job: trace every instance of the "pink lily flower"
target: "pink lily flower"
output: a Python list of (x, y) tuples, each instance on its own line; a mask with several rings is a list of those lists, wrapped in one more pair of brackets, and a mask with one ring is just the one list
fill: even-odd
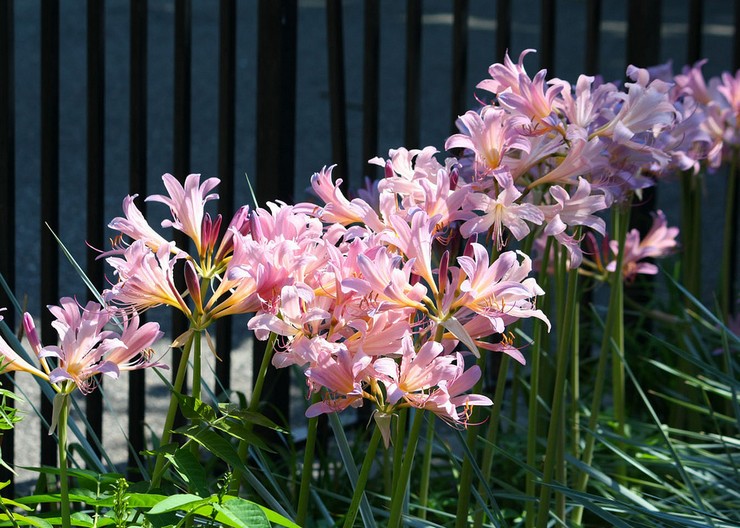
[(454, 373), (453, 356), (444, 355), (444, 347), (440, 343), (429, 341), (423, 344), (417, 353), (411, 340), (406, 338), (403, 342), (403, 351), (399, 365), (394, 358), (384, 357), (377, 359), (373, 365), (373, 369), (377, 372), (379, 380), (385, 385), (388, 404), (395, 405), (402, 400), (413, 406), (418, 407), (423, 407), (430, 391), (439, 384), (442, 380), (447, 379)]
[(528, 153), (531, 148), (528, 139), (522, 135), (522, 130), (529, 122), (525, 117), (508, 115), (503, 109), (492, 106), (487, 106), (482, 109), (480, 113), (469, 111), (459, 118), (457, 124), (463, 133), (451, 135), (445, 143), (445, 149), (462, 148), (471, 150), (475, 156), (475, 167), (476, 175), (487, 175), (501, 167), (507, 154), (517, 151)]
[(160, 365), (149, 361), (151, 345), (163, 335), (157, 323), (147, 323), (139, 327), (138, 316), (134, 314), (131, 318), (124, 316), (124, 327), (121, 333), (103, 329), (114, 318), (114, 312), (90, 301), (82, 310), (73, 298), (62, 298), (59, 306), (50, 306), (49, 309), (56, 319), (52, 324), (59, 336), (59, 345), (48, 346), (41, 349), (41, 357), (56, 357), (59, 362), (58, 367), (51, 371), (49, 378), (51, 382), (57, 384), (66, 380), (72, 380), (84, 395), (94, 390), (93, 376), (103, 374), (116, 378), (121, 370), (130, 370)]
[[(654, 275), (658, 273), (657, 265), (642, 260), (649, 258), (657, 258), (665, 256), (674, 251), (678, 244), (676, 240), (680, 229), (673, 227), (668, 227), (666, 218), (663, 211), (659, 210), (655, 213), (652, 227), (642, 240), (638, 230), (633, 229), (626, 235), (622, 268), (622, 272), (626, 281), (633, 281), (637, 274), (645, 274)], [(614, 272), (616, 268), (616, 256), (619, 250), (619, 243), (615, 240), (609, 241), (609, 247), (613, 255), (613, 259), (606, 267), (607, 271)]]
[(311, 392), (319, 391), (322, 386), (328, 391), (324, 400), (310, 406), (304, 414), (310, 418), (325, 413), (338, 412), (349, 407), (357, 407), (362, 406), (364, 394), (362, 383), (367, 368), (371, 362), (371, 358), (360, 354), (352, 356), (343, 345), (329, 343), (322, 340), (317, 340), (316, 344), (322, 347), (318, 354), (319, 358), (316, 364), (312, 365), (305, 373)]
[(147, 247), (144, 240), (137, 240), (118, 257), (109, 257), (107, 261), (115, 271), (119, 281), (103, 293), (104, 298), (121, 306), (130, 307), (139, 312), (164, 304), (174, 307), (182, 311), (188, 316), (192, 315), (190, 310), (174, 284), (173, 271), (175, 263), (178, 259), (186, 257), (183, 253), (173, 255), (174, 243), (167, 243), (159, 247), (156, 253)]
[(172, 220), (162, 220), (162, 227), (171, 227), (188, 235), (194, 242), (199, 256), (205, 256), (206, 249), (201, 237), (204, 214), (204, 206), (206, 202), (218, 198), (218, 194), (207, 194), (219, 184), (219, 178), (208, 178), (201, 184), (199, 174), (191, 174), (186, 177), (184, 185), (179, 182), (172, 174), (164, 174), (162, 179), (170, 196), (158, 195), (152, 195), (146, 198), (146, 201), (154, 201), (163, 203), (169, 207), (173, 218)]
[(460, 232), (464, 238), (468, 238), (475, 233), (486, 233), (490, 228), (493, 241), (499, 250), (505, 245), (504, 238), (504, 228), (508, 229), (517, 240), (521, 240), (530, 233), (530, 228), (528, 222), (538, 225), (545, 221), (542, 213), (535, 205), (527, 203), (519, 204), (515, 202), (523, 195), (514, 184), (510, 174), (502, 172), (497, 175), (497, 181), (502, 189), (496, 198), (492, 198), (483, 193), (469, 193), (466, 198), (466, 207), (470, 210), (483, 212), (483, 214), (472, 216), (461, 225)]
[[(451, 304), (451, 309), (461, 308), (465, 307), (489, 319), (497, 333), (503, 333), (506, 324), (505, 319), (536, 317), (550, 326), (549, 320), (542, 312), (534, 307), (533, 299), (540, 295), (544, 295), (544, 291), (538, 286), (534, 278), (528, 277), (531, 270), (531, 260), (524, 253), (509, 251), (502, 253), (494, 263), (489, 265), (489, 255), (484, 246), (474, 243), (471, 245), (473, 256), (458, 256), (458, 262), (466, 277), (460, 287), (461, 294)], [(523, 260), (519, 263), (517, 256), (521, 256)]]
[[(23, 371), (39, 377), (48, 380), (48, 375), (25, 360), (0, 336), (0, 372), (4, 373), (16, 371)], [(30, 318), (30, 315), (24, 313), (24, 323), (26, 318)], [(0, 315), (0, 321), (4, 318)]]
[(548, 223), (543, 234), (553, 237), (568, 250), (570, 259), (569, 266), (573, 268), (579, 267), (582, 261), (582, 252), (579, 241), (565, 231), (568, 227), (581, 226), (590, 228), (603, 235), (605, 231), (605, 221), (592, 213), (608, 208), (608, 204), (603, 194), (596, 195), (591, 193), (591, 185), (583, 178), (579, 178), (578, 187), (571, 197), (566, 190), (559, 186), (550, 187), (550, 195), (557, 203), (540, 207)]
[(466, 427), (472, 411), (471, 406), (493, 406), (493, 401), (485, 395), (468, 393), (481, 378), (481, 370), (478, 365), (474, 365), (466, 370), (464, 368), (464, 361), (461, 354), (457, 353), (453, 372), (449, 378), (441, 380), (436, 390), (431, 393), (424, 403), (424, 408), (434, 413), (446, 422), (452, 425)]
[[(138, 195), (128, 195), (124, 198), (122, 206), (124, 217), (115, 217), (108, 225), (109, 228), (116, 230), (134, 240), (143, 240), (148, 247), (153, 251), (157, 251), (159, 247), (168, 243), (168, 241), (153, 229), (148, 223), (141, 212), (135, 204), (134, 200)], [(104, 254), (105, 255), (117, 253), (114, 251)]]

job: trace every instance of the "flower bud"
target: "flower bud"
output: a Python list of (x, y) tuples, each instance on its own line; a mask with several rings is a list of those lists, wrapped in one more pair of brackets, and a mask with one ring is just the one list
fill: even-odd
[(192, 262), (189, 260), (185, 263), (184, 272), (185, 282), (190, 296), (193, 300), (195, 307), (195, 311), (202, 314), (202, 301), (200, 283), (198, 275)]

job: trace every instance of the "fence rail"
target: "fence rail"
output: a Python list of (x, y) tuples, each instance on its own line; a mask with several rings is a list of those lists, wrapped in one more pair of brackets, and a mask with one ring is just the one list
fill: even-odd
[[(40, 0), (40, 11), (26, 3), (0, 0), (0, 271), (15, 292), (31, 295), (29, 305), (41, 318), (43, 342), (55, 341), (49, 313), (39, 308), (69, 294), (70, 281), (49, 226), (56, 232), (80, 236), (93, 247), (105, 247), (105, 227), (123, 180), (127, 192), (143, 196), (152, 192), (154, 167), (165, 163), (170, 172), (183, 179), (190, 172), (210, 171), (221, 179), (219, 212), (229, 219), (240, 196), (246, 163), (260, 202), (300, 197), (306, 176), (324, 163), (336, 162), (346, 185), (364, 175), (375, 176), (365, 161), (401, 143), (418, 147), (435, 132), (440, 146), (454, 119), (472, 104), (472, 88), (486, 71), (472, 66), (495, 62), (510, 48), (515, 57), (522, 47), (539, 47), (539, 66), (567, 79), (578, 73), (623, 72), (628, 62), (644, 66), (672, 57), (676, 65), (710, 55), (716, 71), (740, 67), (740, 6), (735, 2), (690, 0), (672, 3), (670, 13), (660, 0), (499, 2), (407, 0), (407, 2), (262, 0), (237, 4), (235, 0), (221, 0), (217, 8), (211, 2), (131, 0), (131, 2), (90, 0), (87, 3)], [(146, 409), (144, 372), (132, 372), (129, 383), (128, 436), (133, 453), (144, 448)], [(230, 356), (236, 330), (229, 321), (220, 322), (215, 336), (221, 361), (216, 368), (225, 389), (233, 388)], [(106, 439), (100, 390), (87, 397), (88, 434)], [(287, 369), (273, 375), (271, 401), (287, 416), (289, 401)], [(55, 465), (55, 443), (43, 426), (37, 443), (22, 439), (24, 445), (40, 445), (40, 464)], [(78, 253), (94, 285), (105, 285), (103, 265), (92, 252)], [(17, 454), (18, 438), (5, 434), (2, 456), (12, 466)], [(85, 113), (85, 138), (71, 133), (68, 116)], [(64, 200), (72, 201), (85, 223), (71, 223)], [(671, 36), (661, 35), (661, 24), (677, 24), (686, 29)], [(607, 16), (625, 30), (606, 38)], [(212, 96), (210, 107), (199, 102), (199, 87), (207, 87)], [(430, 126), (430, 114), (441, 115), (448, 127)], [(68, 43), (78, 32), (85, 35), (85, 46)], [(11, 327), (18, 322), (18, 314), (4, 313)], [(40, 107), (37, 124), (30, 123), (29, 113)], [(216, 65), (204, 75), (200, 61)], [(0, 306), (11, 306), (4, 293), (0, 292)], [(109, 79), (127, 79), (123, 90)], [(256, 346), (253, 362), (259, 366), (261, 350)], [(180, 322), (174, 319), (170, 333), (177, 335)], [(206, 167), (198, 167), (193, 158), (207, 159)], [(42, 403), (42, 412), (50, 416), (50, 402)], [(85, 64), (81, 75), (77, 59), (84, 54)], [(436, 95), (449, 92), (447, 102)], [(207, 47), (210, 60), (201, 61)]]

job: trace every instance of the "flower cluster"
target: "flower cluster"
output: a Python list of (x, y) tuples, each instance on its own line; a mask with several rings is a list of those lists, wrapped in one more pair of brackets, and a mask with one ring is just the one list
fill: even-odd
[[(163, 335), (157, 323), (151, 322), (141, 324), (137, 312), (128, 313), (92, 302), (82, 308), (73, 298), (61, 298), (59, 306), (48, 306), (55, 319), (52, 324), (60, 339), (57, 345), (42, 346), (31, 314), (25, 313), (23, 319), (23, 327), (30, 346), (41, 367), (37, 368), (23, 358), (0, 337), (0, 354), (3, 359), (3, 372), (24, 371), (49, 381), (59, 393), (69, 393), (77, 387), (84, 395), (95, 389), (94, 377), (100, 373), (117, 379), (119, 372), (164, 365), (152, 360), (152, 345)], [(49, 358), (55, 359), (50, 366)]]
[[(492, 262), (486, 247), (470, 239), (455, 263), (447, 249), (438, 263), (433, 261), (441, 244), (449, 243), (458, 207), (451, 207), (450, 196), (454, 196), (454, 170), (437, 162), (430, 148), (422, 153), (399, 151), (387, 170), (395, 172), (374, 191), (376, 209), (363, 199), (347, 200), (331, 177), (331, 167), (314, 175), (311, 186), (326, 205), (270, 203), (252, 211), (241, 207), (219, 241), (220, 216), (214, 220), (203, 210), (218, 180), (200, 181), (199, 175), (190, 175), (181, 186), (170, 174), (163, 177), (169, 195), (148, 198), (168, 205), (172, 216), (161, 223), (188, 234), (198, 254), (191, 254), (159, 235), (146, 221), (130, 196), (124, 200), (124, 217), (115, 218), (109, 225), (122, 233), (114, 249), (104, 254), (118, 279), (103, 295), (124, 310), (141, 310), (162, 304), (178, 308), (190, 319), (191, 329), (202, 330), (218, 317), (252, 313), (248, 326), (260, 340), (272, 334), (279, 336), (273, 366), (303, 365), (310, 393), (322, 391), (323, 399), (309, 408), (307, 416), (356, 407), (369, 400), (385, 415), (404, 405), (429, 409), (451, 423), (466, 424), (470, 406), (492, 403), (486, 396), (467, 394), (480, 377), (480, 368), (466, 365), (464, 354), (455, 348), (461, 340), (474, 355), (481, 348), (504, 351), (523, 363), (523, 357), (503, 334), (507, 325), (522, 317), (546, 318), (534, 305), (534, 299), (544, 293), (529, 276), (531, 261), (524, 253), (506, 252)], [(182, 273), (184, 289), (176, 288)], [(420, 173), (411, 179), (405, 171)]]

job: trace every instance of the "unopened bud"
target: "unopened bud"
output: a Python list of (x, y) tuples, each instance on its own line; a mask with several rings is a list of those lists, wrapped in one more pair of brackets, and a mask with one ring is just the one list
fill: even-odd
[(202, 301), (200, 283), (198, 275), (192, 262), (189, 260), (185, 263), (184, 272), (185, 281), (188, 292), (194, 303), (196, 312), (202, 312)]

